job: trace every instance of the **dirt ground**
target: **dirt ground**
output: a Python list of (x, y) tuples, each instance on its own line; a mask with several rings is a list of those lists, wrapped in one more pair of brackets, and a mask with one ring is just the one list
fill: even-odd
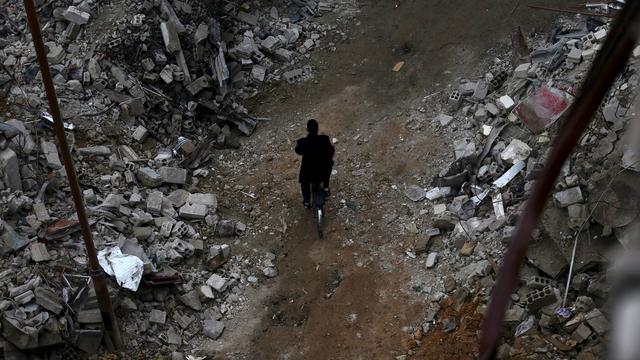
[[(432, 111), (421, 109), (423, 97), (433, 94), (435, 100), (446, 96), (446, 84), (455, 84), (459, 76), (481, 76), (484, 68), (478, 64), (492, 61), (490, 49), (508, 46), (510, 33), (518, 25), (527, 33), (549, 28), (556, 14), (531, 10), (519, 2), (499, 0), (453, 1), (396, 0), (392, 1), (364, 1), (358, 20), (351, 25), (348, 42), (338, 45), (336, 52), (321, 52), (312, 56), (311, 62), (317, 70), (315, 80), (297, 86), (284, 84), (263, 92), (250, 108), (253, 113), (271, 118), (270, 122), (263, 123), (252, 137), (245, 139), (241, 152), (224, 152), (215, 168), (221, 176), (206, 184), (213, 191), (240, 190), (256, 194), (255, 201), (238, 191), (222, 199), (224, 211), (247, 219), (254, 232), (241, 242), (245, 249), (262, 249), (277, 254), (278, 277), (246, 294), (249, 300), (245, 310), (228, 323), (222, 341), (206, 344), (206, 352), (217, 358), (248, 359), (392, 359), (407, 352), (405, 326), (420, 325), (425, 313), (425, 299), (430, 293), (414, 291), (410, 281), (416, 271), (426, 271), (423, 264), (407, 262), (403, 252), (421, 235), (399, 230), (400, 224), (388, 221), (390, 217), (417, 218), (421, 215), (407, 205), (400, 189), (405, 184), (426, 184), (453, 156), (450, 140), (431, 125)], [(314, 233), (312, 215), (302, 209), (297, 180), (298, 159), (293, 151), (294, 140), (304, 135), (304, 124), (309, 117), (318, 119), (323, 132), (337, 139), (336, 174), (333, 179), (326, 236), (320, 241)], [(461, 337), (436, 331), (440, 339), (426, 339), (415, 357), (427, 359), (472, 359), (475, 345), (473, 338), (464, 337), (465, 351), (449, 351)], [(467, 333), (475, 335), (480, 322), (467, 307), (461, 312), (472, 319), (464, 328)], [(398, 61), (406, 61), (399, 73), (390, 71)], [(538, 1), (542, 5), (567, 5), (562, 1)], [(429, 224), (429, 219), (422, 216), (420, 225)], [(433, 272), (430, 276), (438, 278), (446, 274)]]

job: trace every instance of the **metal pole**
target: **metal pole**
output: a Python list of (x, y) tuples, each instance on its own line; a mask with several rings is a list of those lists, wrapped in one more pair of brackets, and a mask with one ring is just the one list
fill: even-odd
[(61, 153), (80, 225), (81, 231), (89, 261), (90, 273), (95, 290), (105, 328), (111, 335), (112, 341), (116, 348), (122, 348), (122, 340), (109, 295), (106, 277), (98, 262), (97, 255), (85, 210), (83, 198), (73, 165), (68, 145), (66, 140), (64, 127), (53, 82), (51, 76), (35, 7), (33, 0), (24, 0), (27, 19), (32, 36), (32, 40), (34, 45), (50, 109), (54, 122), (54, 130)]

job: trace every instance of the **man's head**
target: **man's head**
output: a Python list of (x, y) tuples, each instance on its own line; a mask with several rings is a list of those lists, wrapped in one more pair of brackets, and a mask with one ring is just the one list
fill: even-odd
[(310, 119), (307, 123), (307, 129), (310, 134), (314, 134), (314, 135), (318, 134), (319, 128), (318, 122), (314, 119)]

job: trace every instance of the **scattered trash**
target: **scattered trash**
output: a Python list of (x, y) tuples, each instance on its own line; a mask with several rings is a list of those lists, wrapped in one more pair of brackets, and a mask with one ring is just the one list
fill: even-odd
[(137, 291), (139, 285), (142, 278), (144, 264), (137, 256), (129, 255), (123, 255), (119, 247), (113, 247), (113, 248), (101, 250), (98, 254), (98, 259), (101, 266), (107, 274), (115, 277), (119, 285), (133, 291)]

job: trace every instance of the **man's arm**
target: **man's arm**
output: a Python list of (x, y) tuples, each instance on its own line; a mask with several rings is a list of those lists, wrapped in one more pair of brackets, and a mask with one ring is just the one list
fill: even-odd
[(295, 152), (299, 155), (303, 155), (304, 151), (304, 149), (302, 141), (304, 139), (298, 139), (297, 142), (295, 149)]
[(327, 135), (327, 153), (330, 159), (332, 159), (335, 153), (335, 149), (331, 142), (330, 138)]

